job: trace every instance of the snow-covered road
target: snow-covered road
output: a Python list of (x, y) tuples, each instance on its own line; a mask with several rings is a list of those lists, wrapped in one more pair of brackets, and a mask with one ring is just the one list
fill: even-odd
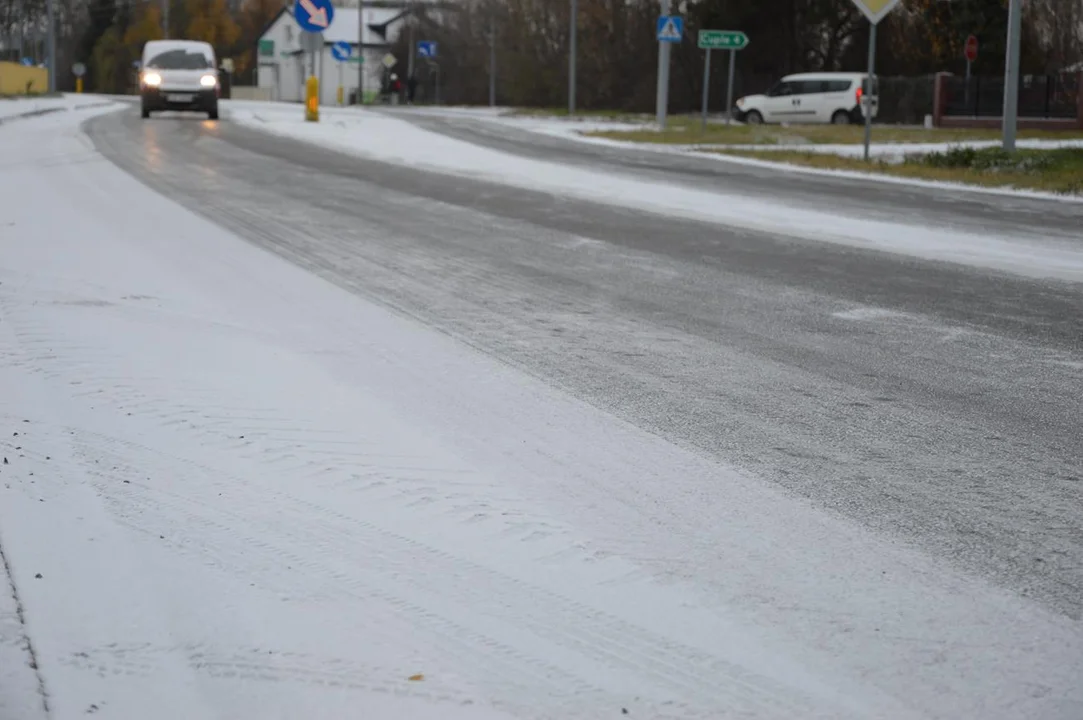
[(1083, 241), (1079, 234), (1070, 239), (1003, 233), (965, 232), (929, 221), (917, 214), (880, 219), (842, 218), (834, 208), (811, 210), (792, 204), (782, 209), (774, 197), (757, 198), (686, 185), (657, 183), (632, 176), (618, 176), (607, 172), (573, 168), (559, 162), (519, 157), (419, 128), (402, 119), (352, 111), (329, 111), (321, 124), (308, 123), (294, 109), (273, 104), (233, 103), (228, 105), (231, 120), (267, 132), (350, 152), (365, 157), (445, 173), (456, 177), (485, 180), (632, 209), (638, 209), (764, 232), (781, 232), (791, 236), (1019, 272), (1041, 277), (1083, 280)]
[[(154, 193), (104, 159), (76, 124), (96, 111), (51, 114), (0, 131), (0, 542), (11, 570), (11, 592), (0, 588), (0, 708), (16, 720), (46, 718), (38, 692), (43, 688), (51, 718), (419, 718), (729, 718), (1077, 718), (1082, 707), (1083, 636), (1079, 624), (780, 491), (713, 459), (669, 443), (441, 333), (368, 302), (252, 245)], [(148, 164), (164, 160), (147, 145)]]

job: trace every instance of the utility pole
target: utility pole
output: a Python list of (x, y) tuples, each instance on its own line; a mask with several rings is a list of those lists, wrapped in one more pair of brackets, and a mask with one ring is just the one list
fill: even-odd
[(1021, 28), (1022, 0), (1010, 0), (1005, 73), (1003, 114), (1002, 123), (1003, 136), (1002, 145), (1004, 151), (1013, 153), (1016, 148), (1016, 141), (1018, 106), (1018, 93), (1020, 82), (1019, 68), (1020, 62)]
[[(668, 97), (670, 66), (670, 42), (658, 42), (659, 49), (658, 62), (658, 72), (656, 106), (656, 119), (660, 129), (665, 129), (668, 106)], [(670, 16), (670, 0), (661, 0), (661, 16)]]
[(490, 18), (490, 30), (489, 34), (490, 46), (489, 81), (489, 103), (490, 107), (496, 107), (496, 71), (495, 20), (495, 10), (494, 13)]
[(576, 110), (576, 66), (577, 44), (577, 32), (578, 0), (570, 0), (570, 31), (568, 76), (568, 112), (569, 116), (574, 115)]
[(56, 29), (56, 25), (54, 9), (54, 0), (46, 0), (48, 29), (47, 39), (48, 45), (48, 89), (50, 93), (55, 93), (57, 89), (56, 74), (57, 76), (56, 51), (56, 40), (55, 35)]
[(414, 4), (412, 2), (407, 5), (410, 14), (408, 18), (408, 53), (407, 80), (414, 75), (414, 68), (415, 56), (417, 53), (415, 39), (415, 22), (416, 18), (414, 14), (415, 10)]
[(365, 0), (358, 0), (359, 37), (358, 38), (358, 77), (357, 100), (358, 106), (363, 106), (364, 91), (365, 56), (364, 53), (364, 37), (365, 25), (364, 20)]
[(162, 0), (163, 10), (162, 20), (163, 30), (163, 39), (169, 39), (170, 35), (170, 10), (171, 0)]

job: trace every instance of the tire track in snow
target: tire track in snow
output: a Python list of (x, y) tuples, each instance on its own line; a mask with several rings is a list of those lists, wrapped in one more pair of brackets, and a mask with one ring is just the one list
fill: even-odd
[[(313, 560), (314, 554), (304, 555), (296, 550), (305, 546), (302, 533), (275, 525), (271, 531), (264, 525), (253, 523), (252, 518), (274, 510), (250, 504), (245, 513), (234, 513), (176, 493), (147, 487), (144, 476), (157, 470), (169, 472), (177, 460), (143, 447), (100, 435), (85, 435), (79, 451), (86, 459), (89, 472), (98, 478), (100, 488), (122, 524), (151, 537), (163, 534), (174, 551), (203, 558), (225, 576), (255, 580), (264, 588), (303, 600), (341, 600), (365, 604), (376, 598), (394, 610), (385, 623), (374, 624), (392, 636), (407, 637), (422, 626), (437, 636), (436, 645), (461, 661), (467, 659), (525, 699), (539, 691), (539, 683), (547, 694), (558, 696), (574, 688), (573, 694), (599, 691), (562, 670), (530, 657), (494, 639), (445, 618), (438, 613), (360, 579), (352, 570), (369, 565), (379, 554), (331, 562)], [(231, 493), (246, 481), (233, 477), (213, 487)], [(106, 479), (121, 478), (131, 476), (123, 493), (105, 485)], [(138, 471), (118, 463), (136, 454), (147, 464)], [(291, 582), (282, 586), (273, 579), (282, 577), (282, 565), (289, 566)], [(197, 469), (202, 476), (216, 471), (186, 462), (189, 471)], [(123, 456), (103, 449), (108, 445), (121, 446)], [(91, 470), (107, 460), (108, 474)], [(297, 593), (298, 585), (309, 590), (309, 595)], [(155, 468), (152, 458), (165, 463)]]
[[(164, 531), (188, 550), (207, 542), (195, 552), (217, 558), (225, 573), (251, 573), (253, 548), (264, 554), (260, 565), (269, 573), (284, 561), (309, 578), (306, 586), (320, 588), (322, 598), (360, 601), (375, 597), (449, 641), (456, 657), (470, 656), (490, 673), (512, 667), (533, 669), (528, 683), (512, 674), (501, 683), (528, 697), (542, 689), (551, 697), (567, 696), (568, 712), (585, 696), (600, 699), (609, 693), (578, 676), (526, 654), (476, 628), (449, 620), (430, 605), (407, 600), (386, 587), (427, 591), (437, 604), (454, 603), (487, 618), (498, 616), (504, 623), (524, 628), (597, 664), (601, 675), (606, 667), (618, 667), (673, 693), (667, 709), (685, 717), (711, 717), (710, 708), (726, 707), (747, 712), (815, 717), (815, 703), (792, 700), (793, 690), (727, 663), (707, 653), (671, 642), (601, 611), (324, 506), (263, 486), (258, 490), (243, 479), (131, 442), (84, 433), (76, 442), (89, 467), (110, 466), (109, 476), (158, 474), (150, 467), (140, 472), (114, 464), (134, 456), (165, 470), (183, 461), (190, 482), (194, 474), (214, 492), (229, 493), (245, 513), (233, 512), (134, 478), (118, 493), (116, 481), (102, 490), (130, 525), (152, 536)], [(362, 568), (377, 579), (368, 582), (346, 568)], [(244, 547), (245, 553), (228, 560), (228, 546)], [(610, 698), (610, 705), (623, 699)]]
[[(479, 565), (340, 513), (337, 530), (366, 535), (365, 545), (380, 553), (396, 547), (394, 564), (424, 562), (425, 570), (412, 579), (412, 586), (422, 585), (437, 599), (444, 592), (442, 583), (431, 578), (481, 577), (489, 588), (501, 588), (495, 599), (467, 583), (457, 600), (464, 607), (482, 606), (508, 624), (523, 627), (568, 651), (623, 673), (645, 678), (674, 696), (711, 707), (739, 702), (750, 707), (810, 711), (815, 703), (781, 701), (791, 690), (686, 646), (678, 645), (583, 605)], [(227, 388), (200, 387), (199, 378), (175, 378), (168, 384), (160, 377), (117, 377), (117, 360), (90, 342), (82, 344), (67, 341), (56, 354), (92, 359), (68, 370), (82, 384), (76, 397), (105, 406), (143, 408), (162, 428), (198, 437), (200, 447), (226, 452), (235, 439), (250, 432), (228, 411), (237, 404), (251, 417), (253, 409), (239, 397), (234, 404)], [(219, 530), (251, 526), (246, 544), (265, 548), (269, 564), (282, 555), (299, 564), (312, 561), (289, 553), (291, 546), (307, 544), (337, 557), (350, 552), (329, 536), (326, 524), (330, 507), (308, 503), (308, 507), (320, 527), (304, 529), (311, 517), (297, 516), (288, 523), (253, 525), (248, 517), (226, 516), (216, 524)], [(254, 443), (230, 454), (285, 475), (321, 476), (328, 466), (357, 464), (357, 457), (325, 457), (318, 463), (284, 452), (272, 442), (261, 448)], [(467, 643), (487, 648), (485, 656), (503, 652), (520, 668), (535, 661), (485, 635), (451, 623), (426, 608), (385, 593), (385, 602), (428, 622), (434, 631), (469, 637)], [(178, 513), (190, 499), (177, 496), (169, 500), (161, 489), (142, 504), (114, 491), (109, 496), (120, 516), (130, 524), (141, 515), (150, 516), (171, 504)], [(321, 430), (295, 416), (256, 411), (257, 428), (300, 446), (305, 438), (291, 434), (300, 427), (310, 432)], [(357, 595), (379, 596), (380, 591), (318, 565), (309, 567), (325, 585), (329, 577)], [(553, 530), (534, 519), (518, 528), (504, 523), (499, 534), (541, 538)], [(185, 521), (212, 531), (215, 511), (200, 505), (185, 510)], [(432, 491), (423, 486), (394, 489), (393, 496), (416, 504)], [(32, 345), (47, 344), (57, 351), (55, 339), (38, 327), (26, 327), (26, 341)], [(306, 505), (297, 495), (284, 494), (267, 512)], [(460, 522), (478, 517), (479, 502), (460, 502)], [(587, 692), (574, 676), (566, 676), (551, 691), (579, 687), (576, 693)], [(569, 562), (569, 546), (550, 547), (545, 555)], [(252, 508), (268, 504), (263, 488), (244, 500)], [(410, 464), (426, 465), (425, 456), (385, 453)], [(222, 490), (234, 493), (247, 485), (235, 476)], [(543, 667), (537, 675), (552, 678), (560, 672), (556, 667)], [(265, 537), (293, 539), (283, 545), (267, 545)], [(346, 446), (358, 438), (330, 433)], [(149, 451), (129, 445), (125, 451), (143, 456)], [(448, 488), (442, 488), (440, 503), (448, 503)], [(221, 556), (221, 547), (210, 547), (210, 554)], [(86, 465), (91, 473), (104, 459)], [(389, 481), (402, 484), (395, 476), (391, 471)], [(366, 558), (354, 555), (355, 562), (363, 563)], [(42, 354), (41, 361), (57, 357)], [(174, 457), (172, 463), (190, 462)]]
[(184, 657), (190, 666), (208, 677), (220, 679), (299, 683), (319, 687), (356, 690), (414, 698), (435, 703), (469, 705), (474, 701), (436, 678), (427, 677), (425, 683), (409, 683), (407, 672), (399, 668), (372, 666), (341, 658), (327, 658), (305, 653), (257, 648), (230, 651), (204, 644), (190, 643), (168, 646), (161, 646), (148, 643), (128, 644), (115, 643), (107, 646), (77, 652), (63, 661), (67, 665), (88, 671), (142, 677), (151, 674), (159, 656), (179, 654)]

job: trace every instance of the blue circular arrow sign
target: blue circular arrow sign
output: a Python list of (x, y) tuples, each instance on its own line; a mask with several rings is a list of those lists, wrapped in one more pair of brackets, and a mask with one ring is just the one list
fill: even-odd
[(339, 61), (345, 62), (352, 56), (352, 46), (347, 42), (343, 41), (339, 41), (332, 44), (331, 51), (334, 58)]
[(334, 16), (334, 8), (330, 0), (296, 0), (294, 7), (294, 16), (298, 24), (303, 30), (313, 33), (321, 33), (329, 28)]

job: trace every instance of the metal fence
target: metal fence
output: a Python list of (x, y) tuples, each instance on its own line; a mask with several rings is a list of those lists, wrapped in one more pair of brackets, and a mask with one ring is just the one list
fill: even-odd
[[(1025, 76), (1021, 79), (1018, 100), (1018, 113), (1019, 117), (1058, 119), (1075, 119), (1078, 114), (1078, 97), (1080, 90), (1079, 74), (1061, 74), (1045, 76)], [(1000, 77), (972, 77), (968, 80), (962, 77), (953, 76), (943, 78), (944, 116), (982, 117), (1000, 117), (1003, 111), (1005, 81)]]
[(923, 75), (925, 76), (879, 77), (879, 99), (876, 123), (888, 124), (920, 125), (924, 123), (925, 116), (933, 114), (935, 85), (935, 75)]

